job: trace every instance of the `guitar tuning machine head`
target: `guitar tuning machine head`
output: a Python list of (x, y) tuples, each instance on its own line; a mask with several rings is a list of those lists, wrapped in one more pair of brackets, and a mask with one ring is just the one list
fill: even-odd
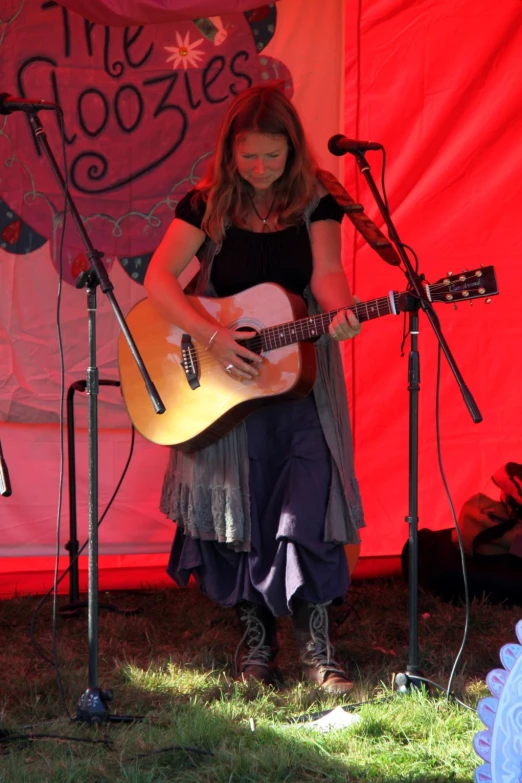
[(486, 305), (491, 303), (491, 299), (489, 297), (485, 299), (485, 303)]

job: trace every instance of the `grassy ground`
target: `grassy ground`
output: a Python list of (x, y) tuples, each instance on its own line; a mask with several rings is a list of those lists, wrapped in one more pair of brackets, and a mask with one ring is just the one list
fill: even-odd
[[(27, 631), (37, 599), (19, 598), (0, 603), (0, 733), (61, 735), (82, 740), (97, 740), (99, 744), (52, 738), (0, 743), (0, 781), (51, 783), (164, 783), (232, 783), (334, 781), (385, 783), (471, 781), (481, 761), (472, 751), (472, 736), (483, 727), (474, 713), (438, 696), (415, 691), (403, 697), (393, 690), (393, 679), (408, 663), (408, 591), (402, 580), (355, 583), (345, 605), (334, 610), (336, 656), (350, 668), (356, 683), (353, 696), (344, 700), (328, 697), (299, 681), (300, 671), (291, 625), (287, 618), (280, 622), (281, 663), (287, 679), (280, 691), (236, 683), (233, 677), (233, 659), (239, 633), (234, 613), (215, 606), (194, 589), (103, 595), (99, 598), (125, 608), (139, 606), (143, 611), (134, 617), (100, 611), (98, 665), (100, 687), (115, 689), (110, 714), (142, 714), (146, 720), (133, 724), (106, 723), (97, 728), (68, 720), (59, 692), (53, 667), (37, 656)], [(498, 649), (515, 638), (514, 627), (521, 614), (518, 607), (510, 609), (476, 601), (472, 607), (469, 639), (454, 684), (454, 692), (472, 707), (488, 692), (483, 679), (490, 670), (499, 666)], [(446, 685), (462, 635), (465, 609), (441, 602), (429, 594), (419, 594), (421, 665), (427, 677)], [(58, 618), (58, 652), (66, 706), (74, 716), (76, 703), (88, 684), (87, 614), (83, 611), (77, 618)], [(362, 720), (350, 728), (320, 733), (293, 720), (344, 704), (369, 701), (356, 711)], [(36, 639), (47, 651), (52, 649), (51, 606), (45, 606), (38, 619)]]

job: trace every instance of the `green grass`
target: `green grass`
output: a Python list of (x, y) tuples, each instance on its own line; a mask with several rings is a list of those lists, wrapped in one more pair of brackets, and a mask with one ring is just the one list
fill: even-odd
[[(105, 723), (99, 728), (68, 720), (59, 692), (53, 667), (37, 656), (27, 631), (37, 598), (17, 598), (0, 603), (0, 624), (3, 640), (0, 650), (0, 729), (13, 734), (42, 733), (87, 739), (110, 740), (110, 746), (55, 739), (37, 739), (0, 744), (0, 780), (12, 783), (164, 783), (261, 783), (335, 781), (378, 783), (462, 783), (473, 779), (473, 770), (481, 764), (471, 746), (473, 735), (483, 727), (476, 715), (433, 691), (431, 696), (417, 690), (402, 696), (393, 691), (393, 677), (408, 664), (408, 591), (403, 581), (356, 582), (345, 605), (334, 610), (336, 654), (351, 672), (356, 684), (353, 696), (344, 700), (327, 696), (300, 682), (300, 668), (290, 620), (280, 620), (281, 664), (287, 679), (279, 691), (233, 680), (233, 658), (239, 636), (235, 614), (212, 604), (194, 589), (105, 595), (99, 597), (123, 608), (139, 606), (143, 613), (131, 616), (99, 611), (98, 685), (115, 690), (110, 714), (144, 715), (143, 722), (131, 724)], [(520, 615), (519, 608), (497, 607), (482, 601), (472, 605), (469, 639), (452, 690), (472, 708), (487, 693), (485, 674), (499, 666), (498, 648), (515, 639), (514, 626)], [(465, 609), (444, 603), (429, 594), (419, 594), (421, 667), (428, 678), (446, 685), (462, 635)], [(78, 699), (88, 685), (88, 652), (86, 612), (71, 619), (58, 618), (58, 655), (67, 709), (74, 715)], [(349, 728), (320, 734), (294, 719), (318, 713), (338, 705), (369, 702), (355, 710), (361, 721)], [(50, 605), (44, 607), (37, 621), (36, 639), (48, 651), (52, 646)]]

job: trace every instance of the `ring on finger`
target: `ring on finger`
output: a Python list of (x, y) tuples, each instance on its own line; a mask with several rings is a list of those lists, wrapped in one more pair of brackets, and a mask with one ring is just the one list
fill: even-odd
[(234, 365), (230, 363), (225, 367), (225, 371), (228, 373), (230, 373), (234, 367)]

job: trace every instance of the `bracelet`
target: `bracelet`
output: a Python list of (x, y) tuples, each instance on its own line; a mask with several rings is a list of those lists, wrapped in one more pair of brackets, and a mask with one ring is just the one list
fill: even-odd
[(206, 351), (210, 350), (211, 346), (212, 346), (213, 342), (219, 331), (219, 327), (212, 335), (210, 338), (208, 343), (205, 349)]

